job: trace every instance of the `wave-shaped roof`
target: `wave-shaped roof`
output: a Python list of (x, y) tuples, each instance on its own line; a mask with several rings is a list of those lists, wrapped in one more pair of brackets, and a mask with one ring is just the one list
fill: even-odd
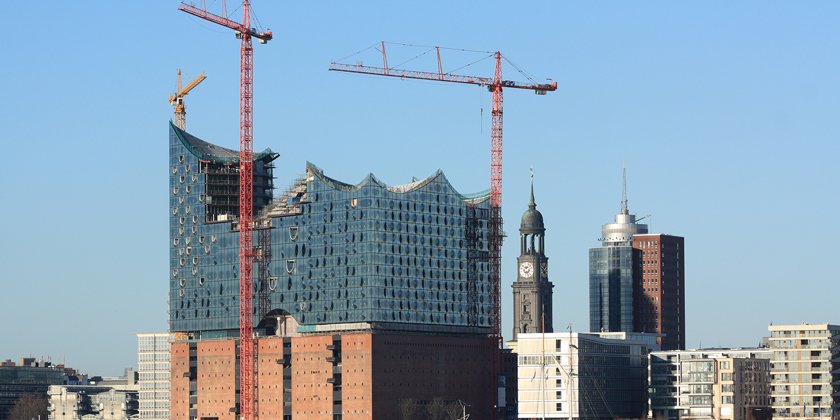
[(331, 178), (324, 175), (323, 170), (308, 161), (306, 165), (308, 171), (316, 176), (329, 186), (339, 191), (348, 192), (354, 192), (371, 182), (375, 185), (394, 193), (409, 193), (420, 189), (431, 182), (440, 177), (459, 198), (468, 203), (473, 204), (479, 204), (489, 199), (491, 191), (489, 189), (477, 193), (469, 194), (461, 194), (453, 187), (441, 170), (437, 170), (432, 176), (419, 180), (414, 178), (412, 182), (405, 184), (393, 186), (389, 186), (379, 180), (370, 172), (366, 178), (356, 185), (348, 184)]
[[(179, 128), (170, 120), (171, 126), (185, 147), (201, 161), (206, 162), (222, 164), (239, 164), (239, 151), (218, 146), (202, 140), (194, 136)], [(273, 154), (270, 148), (266, 148), (264, 151), (253, 154), (253, 161), (257, 161)]]

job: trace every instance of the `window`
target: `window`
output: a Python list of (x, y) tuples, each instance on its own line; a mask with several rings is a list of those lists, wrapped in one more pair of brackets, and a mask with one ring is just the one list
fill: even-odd
[[(562, 379), (557, 379), (556, 382), (556, 386), (558, 387), (562, 387)], [(558, 393), (558, 397), (560, 393), (560, 391), (559, 390)]]
[(562, 403), (556, 403), (556, 411), (562, 411)]

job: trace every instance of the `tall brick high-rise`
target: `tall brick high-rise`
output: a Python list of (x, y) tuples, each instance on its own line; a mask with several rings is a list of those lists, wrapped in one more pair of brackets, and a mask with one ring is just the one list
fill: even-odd
[(665, 334), (659, 341), (663, 350), (685, 350), (685, 300), (684, 241), (683, 237), (661, 234), (638, 234), (633, 236), (634, 260), (634, 332), (647, 332)]

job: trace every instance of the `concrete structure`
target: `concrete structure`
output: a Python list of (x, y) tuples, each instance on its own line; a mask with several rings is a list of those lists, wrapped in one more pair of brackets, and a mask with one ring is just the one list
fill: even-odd
[[(371, 175), (356, 186), (326, 177), (321, 169), (308, 163), (305, 174), (275, 198), (273, 188), (273, 161), (278, 156), (269, 149), (254, 155), (254, 203), (256, 226), (254, 232), (254, 331), (259, 337), (256, 350), (257, 415), (275, 418), (395, 418), (401, 407), (419, 406), (440, 396), (450, 405), (462, 399), (475, 418), (488, 418), (497, 398), (489, 393), (490, 319), (491, 285), (488, 247), (489, 191), (468, 195), (458, 193), (441, 172), (397, 186), (387, 186)], [(171, 419), (186, 420), (210, 417), (233, 419), (238, 408), (237, 371), (239, 312), (238, 152), (207, 143), (170, 124), (170, 187), (170, 329), (175, 336), (171, 348)]]
[(712, 349), (669, 351), (658, 351), (650, 353), (650, 383), (649, 392), (650, 418), (664, 419), (768, 420), (770, 413), (770, 350), (762, 348), (744, 348), (740, 349)]
[(640, 418), (647, 414), (647, 367), (648, 341), (605, 338), (593, 333), (553, 333), (549, 334), (520, 334), (517, 342), (518, 360), (518, 418), (604, 419), (611, 418)]
[(85, 419), (108, 420), (128, 420), (137, 416), (138, 400), (137, 391), (125, 390), (116, 390), (112, 388), (100, 386), (76, 386), (54, 385), (49, 388), (49, 420), (74, 420)]
[(64, 366), (53, 366), (50, 362), (40, 361), (28, 358), (21, 360), (21, 366), (8, 360), (0, 365), (0, 419), (7, 419), (7, 413), (15, 404), (20, 397), (26, 394), (36, 393), (47, 397), (48, 388), (52, 385), (61, 385), (64, 374)]
[(804, 323), (800, 325), (773, 325), (769, 326), (772, 357), (772, 387), (771, 391), (773, 419), (800, 419), (829, 418), (835, 413), (840, 413), (840, 355), (840, 325), (824, 324), (811, 325)]
[(170, 378), (171, 374), (169, 333), (134, 333), (138, 338), (138, 369), (139, 379), (138, 383), (139, 397), (138, 403), (139, 409), (139, 418), (170, 419)]
[(554, 286), (548, 279), (548, 258), (545, 253), (545, 228), (542, 215), (536, 208), (532, 180), (530, 201), (528, 210), (523, 214), (520, 227), (520, 243), (521, 253), (517, 260), (518, 274), (517, 281), (512, 284), (514, 316), (513, 340), (516, 340), (519, 333), (553, 332), (553, 311), (552, 290)]

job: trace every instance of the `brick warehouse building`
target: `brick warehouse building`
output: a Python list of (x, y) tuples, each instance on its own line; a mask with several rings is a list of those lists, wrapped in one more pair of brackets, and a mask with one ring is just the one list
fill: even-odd
[[(489, 395), (490, 277), (486, 261), (490, 191), (466, 196), (455, 191), (440, 171), (428, 178), (388, 187), (371, 175), (355, 186), (326, 177), (320, 169), (308, 163), (305, 174), (275, 198), (273, 187), (273, 162), (278, 156), (269, 149), (254, 155), (254, 209), (257, 222), (254, 232), (254, 329), (258, 337), (255, 384), (257, 388), (256, 415), (287, 419), (398, 418), (401, 411), (413, 407), (420, 414), (436, 397), (451, 405), (463, 401), (474, 418), (490, 418), (495, 397)], [(234, 419), (238, 408), (238, 237), (238, 152), (207, 143), (170, 124), (170, 328), (176, 338), (171, 347), (171, 412), (173, 420)]]

